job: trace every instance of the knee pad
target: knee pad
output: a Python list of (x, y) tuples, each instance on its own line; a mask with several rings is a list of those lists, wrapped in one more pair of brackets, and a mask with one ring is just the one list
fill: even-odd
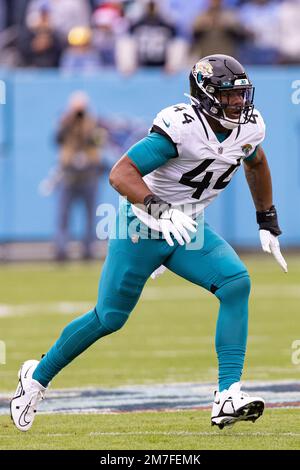
[(223, 302), (229, 302), (233, 303), (236, 301), (240, 302), (242, 300), (248, 300), (251, 288), (251, 283), (249, 275), (246, 271), (242, 277), (235, 278), (231, 280), (224, 285), (215, 292), (216, 297)]
[(114, 291), (114, 296), (105, 295), (103, 299), (103, 296), (98, 303), (96, 309), (100, 321), (103, 326), (111, 332), (115, 332), (123, 327), (127, 320), (136, 303), (137, 299), (121, 294), (120, 289), (118, 289), (118, 292)]
[(139, 298), (147, 278), (145, 275), (139, 273), (132, 269), (122, 266), (117, 274), (118, 278), (110, 276), (105, 276), (101, 284), (99, 291), (98, 303), (96, 308), (100, 322), (106, 328), (112, 332), (119, 330), (126, 322), (131, 312), (134, 308)]
[(103, 326), (112, 333), (122, 328), (123, 326), (126, 322), (128, 318), (129, 314), (124, 313), (126, 312), (118, 311), (113, 309), (105, 308), (107, 309), (102, 309), (100, 314), (99, 315), (99, 319)]

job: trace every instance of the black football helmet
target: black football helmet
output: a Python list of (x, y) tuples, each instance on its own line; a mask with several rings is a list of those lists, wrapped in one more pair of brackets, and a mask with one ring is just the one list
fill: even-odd
[[(252, 116), (254, 107), (253, 101), (254, 95), (254, 88), (247, 75), (243, 66), (237, 60), (230, 56), (217, 54), (201, 58), (193, 67), (190, 74), (190, 91), (192, 102), (195, 105), (202, 111), (220, 122), (222, 126), (228, 129), (233, 129), (241, 124), (247, 124), (250, 120)], [(230, 90), (240, 90), (243, 98), (243, 106), (230, 106), (228, 101)], [(226, 111), (228, 112), (230, 108), (235, 108), (236, 115), (240, 115), (237, 119), (233, 119), (227, 116)]]

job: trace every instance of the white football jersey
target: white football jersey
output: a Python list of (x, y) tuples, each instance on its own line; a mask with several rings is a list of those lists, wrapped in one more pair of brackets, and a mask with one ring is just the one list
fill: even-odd
[[(153, 126), (157, 126), (168, 135), (177, 146), (178, 154), (177, 158), (172, 158), (166, 163), (142, 178), (153, 193), (174, 206), (181, 206), (186, 214), (194, 218), (198, 216), (227, 186), (245, 158), (255, 151), (256, 146), (263, 141), (265, 134), (265, 124), (258, 110), (254, 110), (252, 118), (249, 122), (234, 129), (224, 141), (220, 143), (206, 120), (205, 115), (192, 105), (183, 103), (163, 109), (153, 121)], [(144, 211), (132, 205), (133, 212), (147, 225), (154, 229), (158, 230), (158, 222)]]

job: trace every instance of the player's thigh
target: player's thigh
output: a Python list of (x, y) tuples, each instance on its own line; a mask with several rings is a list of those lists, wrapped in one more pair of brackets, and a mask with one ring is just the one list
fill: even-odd
[(126, 320), (128, 316), (135, 306), (139, 298), (146, 281), (154, 270), (163, 263), (165, 255), (164, 250), (164, 241), (160, 240), (142, 239), (138, 239), (127, 237), (124, 239), (116, 237), (110, 239), (109, 243), (107, 256), (103, 268), (99, 285), (98, 300), (96, 308), (98, 314), (107, 327), (112, 326), (114, 329), (120, 327)]
[(237, 254), (231, 246), (207, 224), (205, 224), (204, 231), (204, 243), (202, 248), (197, 250), (190, 250), (185, 246), (180, 246), (174, 251), (165, 264), (169, 269), (184, 278), (214, 293), (216, 290), (232, 280), (240, 277), (247, 276), (247, 269)]

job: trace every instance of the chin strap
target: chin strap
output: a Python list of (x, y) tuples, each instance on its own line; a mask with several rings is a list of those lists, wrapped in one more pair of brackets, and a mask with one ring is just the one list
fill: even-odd
[(234, 120), (230, 121), (229, 121), (222, 119), (218, 119), (221, 125), (225, 128), (229, 130), (232, 130), (238, 127), (241, 124), (238, 122), (234, 122)]
[(194, 105), (198, 107), (202, 106), (200, 105), (200, 101), (194, 97), (188, 94), (189, 93), (184, 93), (184, 96), (188, 97), (190, 100), (192, 105)]

